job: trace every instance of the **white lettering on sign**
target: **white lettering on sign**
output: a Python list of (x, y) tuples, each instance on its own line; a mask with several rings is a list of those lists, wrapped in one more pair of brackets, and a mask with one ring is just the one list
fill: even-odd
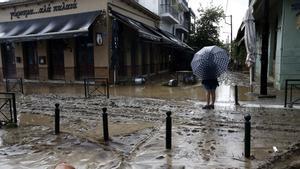
[(27, 18), (30, 15), (32, 15), (46, 13), (55, 12), (67, 10), (76, 9), (78, 6), (76, 0), (74, 0), (74, 1), (70, 3), (66, 2), (62, 2), (59, 4), (46, 4), (37, 9), (38, 10), (32, 9), (18, 10), (15, 8), (13, 12), (10, 12), (11, 20), (12, 20), (15, 18), (19, 19), (19, 18), (23, 17)]

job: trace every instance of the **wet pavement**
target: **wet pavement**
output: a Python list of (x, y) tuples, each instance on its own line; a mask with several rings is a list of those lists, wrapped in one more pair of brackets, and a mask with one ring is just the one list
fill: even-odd
[[(223, 81), (217, 91), (217, 102), (215, 110), (202, 110), (201, 108), (204, 104), (204, 92), (200, 84), (190, 85), (181, 84), (177, 87), (162, 86), (162, 81), (155, 79), (147, 84), (139, 86), (110, 86), (110, 99), (103, 96), (88, 98), (84, 98), (84, 90), (82, 84), (72, 85), (63, 85), (59, 84), (51, 85), (25, 84), (25, 95), (19, 95), (17, 101), (19, 128), (0, 129), (0, 168), (12, 169), (17, 168), (52, 168), (60, 162), (65, 161), (73, 165), (77, 168), (140, 168), (144, 169), (153, 168), (265, 168), (289, 168), (293, 162), (296, 166), (300, 159), (298, 142), (300, 144), (300, 112), (296, 105), (293, 109), (283, 109), (282, 91), (270, 89), (270, 93), (277, 94), (276, 99), (259, 99), (253, 94), (248, 93), (247, 75), (239, 74), (232, 74), (220, 80)], [(247, 113), (252, 115), (251, 159), (244, 158), (244, 117)], [(172, 111), (173, 125), (172, 130), (172, 150), (165, 150), (165, 120), (167, 111)], [(106, 144), (103, 140), (101, 108), (108, 107), (110, 141)], [(54, 103), (59, 103), (61, 111), (61, 135), (54, 135)], [(239, 84), (239, 101), (241, 106), (234, 106), (234, 84)], [(292, 158), (286, 158), (290, 160), (276, 160), (276, 158), (285, 159), (286, 153)]]

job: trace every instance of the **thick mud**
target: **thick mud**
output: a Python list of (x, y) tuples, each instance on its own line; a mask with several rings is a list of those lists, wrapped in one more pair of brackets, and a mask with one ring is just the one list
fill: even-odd
[[(300, 131), (300, 116), (299, 111), (291, 109), (275, 109), (216, 106), (215, 110), (201, 110), (202, 102), (191, 100), (182, 101), (146, 98), (120, 97), (113, 97), (109, 99), (102, 97), (96, 97), (88, 99), (81, 97), (70, 97), (54, 95), (29, 95), (21, 97), (18, 101), (19, 127), (10, 129), (1, 129), (0, 166), (10, 169), (17, 168), (52, 168), (60, 162), (65, 161), (79, 168), (216, 168), (257, 168), (286, 150), (291, 145), (300, 141), (299, 135)], [(243, 143), (244, 131), (244, 117), (247, 113), (252, 115), (252, 139), (251, 160), (244, 158), (244, 147)], [(172, 111), (173, 125), (173, 131), (172, 150), (165, 150), (165, 120), (167, 111)], [(110, 141), (106, 144), (103, 140), (101, 112), (103, 107), (108, 107)], [(61, 135), (54, 135), (54, 103), (60, 103), (61, 121)], [(274, 146), (278, 148), (278, 152), (273, 151)]]
[[(216, 168), (220, 169), (238, 168), (253, 169), (277, 168), (288, 169), (297, 168), (299, 163), (300, 123), (300, 109), (271, 108), (277, 100), (258, 100), (254, 95), (245, 95), (248, 91), (248, 85), (247, 77), (233, 74), (233, 75), (223, 79), (217, 93), (217, 103), (214, 110), (203, 110), (205, 93), (199, 84), (186, 86), (181, 84), (177, 87), (168, 87), (153, 83), (143, 86), (111, 86), (111, 95), (108, 100), (105, 96), (85, 98), (82, 85), (63, 86), (55, 85), (51, 86), (29, 85), (25, 88), (26, 95), (19, 95), (17, 99), (18, 127), (14, 128), (3, 127), (0, 131), (0, 168), (15, 169), (20, 168), (29, 169), (53, 169), (58, 163), (67, 162), (79, 169), (98, 169), (103, 168), (134, 169), (167, 168), (171, 169), (184, 168)], [(244, 158), (244, 117), (247, 113), (251, 115), (251, 159)], [(167, 111), (172, 111), (172, 150), (165, 150), (165, 120)], [(110, 142), (103, 141), (102, 107), (108, 108)], [(55, 103), (60, 103), (60, 126), (61, 132), (58, 136), (54, 134), (54, 115)], [(233, 80), (239, 85), (239, 92), (240, 100), (244, 102), (239, 106), (234, 105)], [(265, 108), (266, 103), (271, 106)], [(252, 106), (254, 102), (257, 106)]]

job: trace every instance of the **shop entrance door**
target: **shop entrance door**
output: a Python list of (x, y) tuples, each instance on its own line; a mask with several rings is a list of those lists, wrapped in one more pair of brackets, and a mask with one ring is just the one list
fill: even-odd
[(49, 78), (53, 80), (63, 80), (65, 75), (64, 64), (64, 44), (62, 39), (57, 39), (53, 40), (49, 40), (48, 43), (48, 44), (49, 70)]
[(76, 79), (78, 80), (82, 80), (85, 78), (90, 77), (94, 77), (94, 58), (93, 45), (92, 41), (90, 37), (78, 37), (76, 40)]
[(38, 57), (37, 50), (37, 43), (35, 42), (24, 42), (23, 44), (23, 48), (24, 64), (25, 74), (25, 78), (30, 79), (38, 79), (39, 77)]
[(16, 70), (15, 55), (13, 46), (10, 44), (3, 44), (2, 46), (1, 44), (1, 49), (3, 65), (3, 72), (4, 78), (16, 78)]

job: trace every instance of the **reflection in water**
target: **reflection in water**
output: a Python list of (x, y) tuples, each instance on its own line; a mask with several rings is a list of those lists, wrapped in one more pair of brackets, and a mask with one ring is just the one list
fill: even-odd
[(0, 147), (3, 146), (3, 140), (2, 135), (3, 137), (4, 131), (2, 130), (0, 130)]
[[(205, 101), (205, 91), (200, 83), (193, 85), (184, 85), (180, 83), (180, 85), (176, 87), (163, 86), (161, 82), (153, 82), (143, 85), (110, 85), (110, 95), (115, 96), (122, 96), (141, 97), (163, 99), (167, 99), (186, 100), (188, 99), (200, 101)], [(47, 84), (29, 83), (24, 84), (24, 94), (44, 94), (42, 95), (50, 94), (55, 94), (65, 96), (79, 96), (84, 97), (84, 84)], [(222, 103), (234, 102), (234, 87), (222, 84), (216, 89), (216, 101)], [(247, 87), (239, 87), (239, 100), (244, 101), (254, 100), (255, 98), (249, 95), (244, 95), (250, 91)], [(0, 90), (4, 92), (5, 86), (1, 85)], [(97, 90), (103, 90), (101, 92), (105, 93), (104, 87)], [(91, 86), (91, 90), (93, 89)]]
[(166, 155), (166, 159), (167, 169), (173, 169), (172, 156), (171, 154), (167, 153)]

